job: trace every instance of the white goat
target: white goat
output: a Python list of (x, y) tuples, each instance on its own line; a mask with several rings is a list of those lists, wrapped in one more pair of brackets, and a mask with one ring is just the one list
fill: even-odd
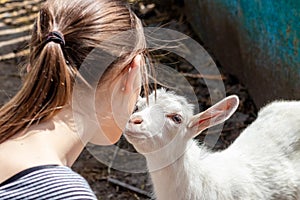
[(185, 98), (163, 90), (157, 90), (156, 101), (153, 94), (149, 96), (149, 104), (146, 103), (146, 99), (140, 99), (137, 104), (137, 111), (131, 117), (126, 127), (125, 136), (129, 142), (133, 144), (137, 151), (145, 156), (154, 187), (155, 196), (159, 200), (272, 200), (293, 200), (300, 199), (300, 101), (275, 102), (267, 106), (260, 111), (257, 119), (247, 128), (243, 132), (230, 147), (223, 151), (213, 153), (198, 145), (193, 138), (209, 127), (222, 123), (232, 115), (238, 106), (239, 101), (236, 96), (230, 96), (205, 111), (193, 116), (193, 106), (187, 103)]

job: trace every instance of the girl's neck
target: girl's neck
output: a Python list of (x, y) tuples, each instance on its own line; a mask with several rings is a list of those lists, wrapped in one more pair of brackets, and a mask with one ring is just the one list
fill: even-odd
[[(61, 164), (70, 167), (75, 161), (83, 149), (86, 143), (77, 133), (76, 127), (73, 118), (72, 110), (68, 106), (59, 111), (53, 118), (39, 124), (31, 126), (25, 134), (16, 139), (20, 141), (23, 140), (27, 142), (32, 144), (32, 148), (40, 144), (44, 144), (47, 149), (47, 153), (52, 154), (60, 160)], [(41, 154), (44, 154), (43, 150), (41, 150)]]
[(53, 149), (56, 150), (57, 153), (64, 164), (65, 165), (71, 167), (75, 161), (78, 157), (82, 151), (87, 142), (78, 134), (76, 125), (75, 124), (73, 117), (72, 109), (69, 107), (65, 107), (67, 108), (62, 109), (53, 119), (48, 122), (49, 125), (54, 124), (55, 128), (51, 131), (53, 135), (48, 138), (54, 141), (54, 145)]
[(71, 122), (70, 113), (68, 110), (61, 110), (54, 118), (39, 124), (31, 126), (25, 133), (19, 135), (18, 137), (12, 138), (0, 144), (0, 182), (1, 182), (21, 171), (36, 166), (52, 164), (62, 165), (71, 167), (83, 149), (84, 148), (84, 144), (74, 130)]

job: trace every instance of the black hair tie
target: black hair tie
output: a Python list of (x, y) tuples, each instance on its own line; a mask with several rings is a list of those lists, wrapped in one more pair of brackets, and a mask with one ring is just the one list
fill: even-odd
[(65, 45), (65, 41), (63, 36), (60, 32), (54, 31), (52, 32), (50, 32), (47, 37), (46, 42), (46, 43), (50, 42), (54, 42), (61, 45), (63, 48)]

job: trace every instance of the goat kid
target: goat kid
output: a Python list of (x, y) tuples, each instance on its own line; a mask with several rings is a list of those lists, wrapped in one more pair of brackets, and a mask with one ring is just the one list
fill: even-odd
[(293, 200), (300, 199), (300, 102), (296, 101), (282, 102), (275, 102), (267, 106), (260, 111), (257, 119), (247, 128), (241, 134), (228, 149), (218, 152), (211, 152), (198, 144), (193, 138), (209, 127), (222, 123), (234, 113), (239, 103), (237, 96), (229, 96), (210, 108), (196, 115), (193, 115), (193, 106), (183, 97), (161, 89), (155, 94), (150, 94), (148, 106), (145, 98), (140, 98), (137, 104), (137, 110), (131, 117), (126, 127), (125, 136), (138, 152), (145, 156), (154, 187), (155, 196), (159, 200), (263, 200)]

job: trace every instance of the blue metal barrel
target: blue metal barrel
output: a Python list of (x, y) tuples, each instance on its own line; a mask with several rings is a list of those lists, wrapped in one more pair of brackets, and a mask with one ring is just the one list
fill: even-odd
[(254, 100), (259, 107), (274, 99), (300, 99), (300, 45), (299, 41), (300, 37), (300, 0), (191, 0), (185, 0), (185, 7), (187, 16), (192, 26), (202, 40), (212, 51), (215, 56), (226, 69), (237, 76), (247, 87)]

